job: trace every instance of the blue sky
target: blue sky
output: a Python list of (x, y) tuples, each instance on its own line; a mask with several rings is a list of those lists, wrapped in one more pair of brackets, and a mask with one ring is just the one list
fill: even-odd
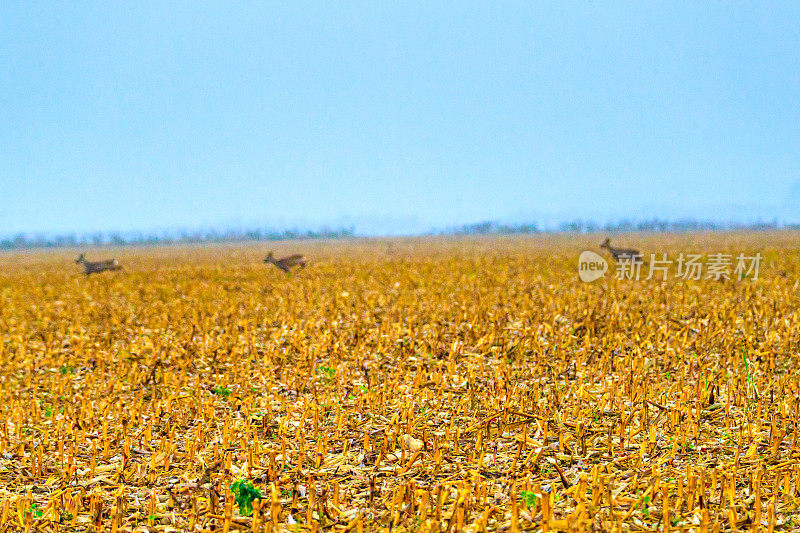
[(364, 233), (403, 233), (487, 220), (547, 224), (572, 219), (679, 218), (800, 222), (800, 2), (773, 2), (459, 2), (38, 2), (5, 0), (0, 11), (0, 234), (250, 227), (281, 228), (353, 225)]

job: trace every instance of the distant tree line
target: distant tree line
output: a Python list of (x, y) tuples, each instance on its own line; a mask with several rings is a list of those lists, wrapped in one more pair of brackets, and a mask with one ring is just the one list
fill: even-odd
[(447, 235), (447, 234), (456, 235), (480, 235), (503, 234), (531, 234), (540, 232), (536, 224), (507, 225), (494, 222), (487, 221), (478, 223), (465, 225), (452, 230), (447, 230), (441, 233)]
[(800, 224), (783, 224), (776, 221), (767, 222), (735, 223), (724, 223), (686, 219), (673, 221), (656, 219), (641, 221), (624, 220), (602, 224), (591, 221), (576, 220), (562, 223), (553, 228), (541, 229), (534, 223), (510, 225), (489, 221), (465, 225), (437, 233), (445, 235), (488, 235), (548, 233), (595, 233), (599, 232), (614, 233), (639, 232), (677, 232), (700, 231), (747, 230), (800, 229)]
[(0, 249), (49, 248), (61, 247), (151, 245), (210, 243), (266, 241), (310, 239), (330, 239), (354, 237), (354, 228), (343, 228), (337, 229), (323, 228), (318, 230), (309, 230), (305, 231), (294, 229), (276, 231), (255, 229), (251, 230), (234, 230), (220, 231), (214, 230), (157, 234), (129, 233), (121, 233), (117, 232), (105, 233), (98, 232), (86, 235), (69, 234), (52, 236), (40, 235), (29, 236), (24, 234), (19, 234), (9, 238), (0, 239)]
[[(59, 247), (188, 244), (313, 239), (330, 239), (356, 237), (355, 229), (351, 227), (336, 229), (302, 230), (294, 229), (279, 231), (254, 229), (250, 230), (233, 230), (219, 231), (215, 230), (154, 234), (110, 232), (79, 235), (73, 234), (51, 236), (41, 235), (30, 236), (22, 234), (0, 239), (0, 249), (51, 248)], [(777, 222), (723, 223), (687, 219), (672, 221), (654, 219), (643, 221), (626, 220), (605, 224), (580, 220), (562, 223), (555, 227), (542, 229), (534, 223), (516, 224), (506, 224), (490, 221), (475, 223), (439, 231), (432, 231), (427, 235), (503, 235), (549, 233), (598, 233), (718, 231), (729, 230), (751, 230), (758, 231), (780, 229), (800, 230), (800, 224), (785, 224)]]

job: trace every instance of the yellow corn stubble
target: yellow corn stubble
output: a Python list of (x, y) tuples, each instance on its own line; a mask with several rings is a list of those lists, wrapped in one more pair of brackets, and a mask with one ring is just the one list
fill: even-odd
[[(577, 278), (577, 249), (596, 249), (597, 236), (555, 236), (398, 240), (391, 255), (378, 241), (303, 242), (304, 253), (315, 260), (290, 277), (264, 267), (258, 245), (121, 250), (127, 271), (84, 278), (68, 268), (68, 252), (40, 251), (0, 256), (0, 412), (0, 526), (12, 530), (134, 531), (138, 526), (162, 530), (345, 531), (648, 530), (736, 531), (757, 524), (770, 531), (789, 528), (800, 475), (796, 457), (800, 396), (796, 359), (800, 336), (796, 280), (800, 273), (800, 236), (790, 233), (623, 236), (643, 250), (670, 253), (761, 253), (764, 258), (758, 280), (615, 280), (612, 272), (588, 285)], [(248, 517), (230, 486), (241, 479), (262, 492)]]

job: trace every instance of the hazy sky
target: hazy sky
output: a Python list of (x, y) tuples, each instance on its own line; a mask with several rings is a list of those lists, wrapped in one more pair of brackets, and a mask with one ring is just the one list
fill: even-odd
[(202, 2), (40, 2), (3, 0), (0, 9), (0, 234), (108, 230), (351, 225), (361, 232), (410, 232), (486, 220), (545, 223), (570, 219), (679, 218), (800, 221), (800, 3), (796, 2), (516, 2)]

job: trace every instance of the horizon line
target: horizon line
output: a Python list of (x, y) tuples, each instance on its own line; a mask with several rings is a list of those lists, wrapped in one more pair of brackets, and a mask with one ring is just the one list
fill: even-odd
[(354, 226), (334, 228), (322, 226), (314, 230), (293, 228), (281, 230), (259, 228), (219, 230), (215, 228), (188, 230), (163, 230), (146, 232), (137, 230), (123, 231), (99, 231), (56, 233), (38, 232), (27, 234), (21, 231), (13, 235), (0, 236), (0, 249), (7, 250), (17, 249), (119, 246), (225, 243), (362, 238), (403, 238), (441, 236), (520, 235), (548, 234), (639, 233), (643, 232), (660, 233), (674, 233), (747, 230), (754, 231), (785, 230), (800, 230), (800, 223), (780, 221), (776, 218), (768, 222), (759, 220), (747, 222), (737, 221), (724, 222), (686, 218), (682, 219), (668, 220), (654, 218), (645, 220), (627, 219), (601, 224), (593, 221), (576, 220), (543, 226), (531, 222), (527, 223), (509, 224), (496, 221), (486, 221), (414, 232), (383, 233), (357, 232)]

